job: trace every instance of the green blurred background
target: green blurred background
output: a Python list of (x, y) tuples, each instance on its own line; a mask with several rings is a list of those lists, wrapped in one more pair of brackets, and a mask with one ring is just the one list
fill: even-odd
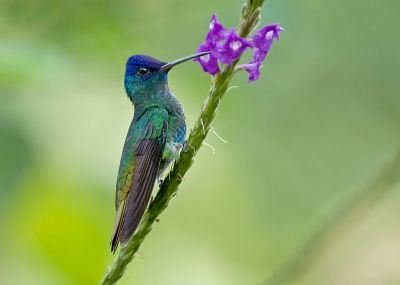
[[(267, 57), (260, 79), (247, 85), (247, 73), (237, 74), (232, 83), (240, 88), (230, 90), (221, 105), (214, 126), (219, 135), (230, 143), (225, 144), (210, 132), (206, 141), (216, 149), (215, 155), (206, 145), (201, 149), (179, 192), (139, 251), (138, 257), (129, 268), (119, 284), (207, 284), (211, 285), (263, 284), (292, 259), (327, 221), (369, 185), (396, 153), (400, 145), (400, 78), (399, 1), (266, 1), (261, 25), (279, 22), (285, 29)], [(227, 27), (236, 26), (243, 1), (26, 1), (2, 0), (0, 7), (0, 284), (97, 284), (114, 258), (110, 252), (109, 242), (114, 218), (114, 193), (117, 170), (125, 136), (132, 117), (132, 107), (124, 92), (123, 77), (126, 59), (132, 54), (143, 53), (167, 62), (194, 53), (207, 32), (209, 19), (214, 12)], [(398, 183), (368, 214), (339, 237), (333, 246), (323, 250), (314, 266), (294, 280), (292, 284), (400, 284), (400, 188)], [(184, 105), (189, 129), (194, 124), (209, 87), (210, 77), (195, 63), (186, 63), (170, 72), (170, 87)]]

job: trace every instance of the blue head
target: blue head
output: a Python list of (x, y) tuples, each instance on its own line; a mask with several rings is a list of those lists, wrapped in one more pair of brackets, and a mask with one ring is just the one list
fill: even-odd
[(169, 94), (168, 83), (168, 72), (173, 66), (193, 58), (209, 54), (210, 52), (201, 53), (186, 57), (169, 63), (160, 61), (149, 56), (141, 55), (134, 55), (129, 58), (126, 65), (125, 78), (125, 88), (128, 96), (134, 104), (139, 99), (138, 97), (142, 94), (146, 94), (146, 97), (151, 95), (155, 96), (158, 94)]
[(151, 57), (143, 55), (132, 55), (128, 60), (126, 65), (125, 78), (125, 88), (128, 96), (133, 103), (136, 96), (140, 91), (145, 89), (149, 89), (149, 87), (156, 87), (160, 85), (167, 85), (167, 74), (169, 70), (160, 69), (161, 67), (167, 64)]

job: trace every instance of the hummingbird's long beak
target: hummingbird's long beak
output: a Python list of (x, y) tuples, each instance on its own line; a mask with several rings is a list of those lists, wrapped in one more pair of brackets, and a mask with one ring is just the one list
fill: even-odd
[(203, 52), (199, 53), (189, 56), (173, 61), (168, 63), (164, 65), (159, 69), (163, 70), (169, 70), (176, 65), (177, 65), (181, 63), (189, 60), (195, 58), (210, 54), (212, 52), (210, 51), (206, 52)]

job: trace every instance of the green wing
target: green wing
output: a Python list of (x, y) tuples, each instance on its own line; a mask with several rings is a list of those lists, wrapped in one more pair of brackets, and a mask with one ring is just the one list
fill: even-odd
[[(135, 146), (133, 152), (133, 172), (131, 182), (129, 186), (128, 191), (124, 191), (123, 199), (120, 200), (117, 209), (111, 245), (113, 253), (117, 249), (118, 243), (125, 244), (134, 233), (147, 207), (156, 178), (163, 152), (165, 146), (168, 126), (167, 120), (168, 116), (166, 110), (154, 108), (148, 111), (147, 115), (148, 119), (139, 123), (143, 125), (143, 130), (138, 133)], [(117, 196), (122, 194), (117, 189)]]

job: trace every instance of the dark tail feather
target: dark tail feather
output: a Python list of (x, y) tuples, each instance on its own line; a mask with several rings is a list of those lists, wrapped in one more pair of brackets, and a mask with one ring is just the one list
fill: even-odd
[(126, 208), (126, 199), (120, 203), (120, 204), (116, 213), (113, 232), (111, 241), (110, 243), (111, 247), (111, 251), (114, 255), (117, 248), (120, 240), (120, 236), (121, 234), (124, 221), (125, 214)]

